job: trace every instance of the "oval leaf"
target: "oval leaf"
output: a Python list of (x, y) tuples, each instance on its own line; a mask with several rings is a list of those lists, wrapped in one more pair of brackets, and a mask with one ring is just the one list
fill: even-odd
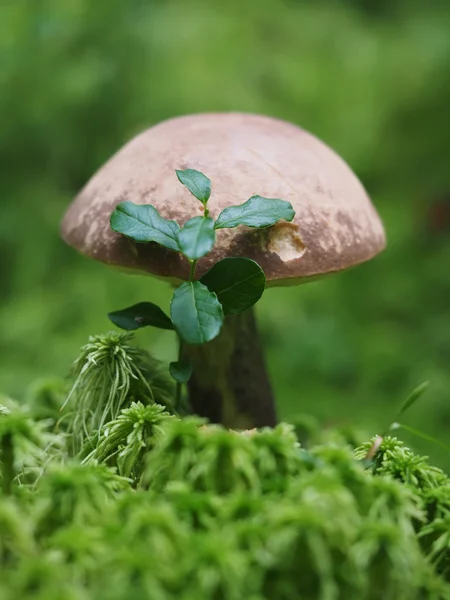
[(278, 199), (265, 198), (255, 195), (241, 205), (226, 207), (220, 214), (215, 224), (215, 229), (228, 228), (233, 228), (241, 225), (245, 225), (249, 227), (257, 227), (262, 228), (271, 226), (280, 220), (292, 221), (295, 215), (295, 212), (290, 202)]
[(209, 291), (207, 287), (198, 281), (192, 282), (184, 282), (175, 292), (171, 304), (171, 313), (172, 321), (180, 337), (188, 344), (201, 344), (209, 341), (216, 337), (219, 333), (223, 322), (223, 311), (215, 293)]
[(178, 243), (178, 234), (180, 230), (179, 226), (175, 221), (167, 220), (160, 216), (156, 208), (150, 205), (137, 205), (128, 201), (118, 204), (110, 218), (111, 229), (139, 243), (155, 242), (171, 250), (180, 251)]
[(186, 169), (184, 170), (176, 170), (176, 173), (179, 180), (197, 199), (205, 205), (209, 199), (211, 192), (211, 181), (202, 173), (193, 169)]
[(178, 241), (181, 252), (192, 261), (200, 258), (207, 254), (213, 247), (215, 240), (215, 236), (214, 221), (210, 218), (197, 216), (186, 222), (184, 226), (180, 231), (178, 235)]
[(193, 366), (189, 362), (183, 361), (178, 361), (174, 362), (171, 362), (169, 366), (169, 372), (173, 379), (179, 383), (187, 383), (192, 375), (193, 370)]
[(226, 258), (218, 262), (201, 278), (201, 282), (211, 291), (216, 293), (219, 301), (222, 305), (223, 309), (225, 315), (236, 314), (244, 311), (254, 305), (260, 298), (265, 288), (266, 280), (264, 273), (260, 266), (254, 261), (250, 259), (236, 257), (238, 258)]
[(121, 310), (112, 312), (108, 314), (108, 318), (117, 326), (122, 329), (129, 330), (135, 330), (143, 327), (150, 326), (156, 327), (162, 329), (173, 330), (174, 327), (170, 319), (162, 310), (159, 306), (149, 302), (142, 302)]

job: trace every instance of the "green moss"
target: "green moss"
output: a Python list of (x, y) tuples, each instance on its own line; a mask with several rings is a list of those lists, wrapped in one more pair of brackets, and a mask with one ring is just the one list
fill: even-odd
[(156, 403), (171, 406), (174, 395), (172, 382), (164, 372), (163, 365), (148, 353), (130, 344), (133, 334), (111, 332), (104, 335), (91, 336), (87, 344), (82, 347), (80, 355), (74, 364), (73, 371), (74, 383), (62, 407), (67, 411), (68, 430), (71, 434), (72, 452), (77, 454), (92, 435), (98, 433), (105, 424), (117, 418), (121, 409), (126, 408), (136, 399), (148, 405)]
[[(10, 403), (0, 413), (0, 436), (11, 436), (14, 450), (14, 475), (7, 492), (0, 495), (0, 597), (6, 599), (141, 600), (241, 600), (445, 600), (450, 598), (448, 578), (450, 526), (450, 484), (446, 475), (394, 438), (386, 438), (370, 463), (366, 458), (373, 439), (353, 451), (346, 435), (329, 429), (322, 437), (316, 432), (307, 450), (300, 445), (294, 427), (283, 423), (272, 429), (232, 431), (194, 417), (181, 418), (143, 395), (146, 386), (136, 374), (141, 389), (128, 393), (136, 381), (131, 377), (127, 395), (114, 384), (114, 400), (120, 399), (122, 408), (108, 414), (99, 432), (97, 420), (86, 419), (82, 453), (73, 456), (74, 442), (50, 431), (48, 420), (34, 420), (26, 408)], [(110, 397), (111, 390), (96, 384), (105, 377), (103, 360), (90, 361), (92, 348), (83, 351), (85, 371), (79, 361), (75, 390), (93, 405)], [(151, 382), (151, 365), (136, 348), (125, 358), (132, 374), (137, 364)], [(5, 455), (1, 454), (1, 472), (5, 475)]]
[[(420, 542), (424, 551), (430, 558), (432, 564), (439, 573), (447, 574), (450, 566), (450, 479), (441, 469), (429, 464), (427, 457), (417, 455), (405, 446), (404, 442), (392, 437), (386, 437), (383, 442), (370, 468), (373, 474), (383, 477), (389, 476), (401, 482), (407, 488), (413, 492), (417, 505), (422, 510), (423, 516), (420, 523), (416, 525)], [(373, 442), (368, 442), (355, 451), (358, 458), (364, 458)]]
[(149, 450), (154, 446), (158, 436), (162, 433), (164, 424), (173, 417), (159, 404), (145, 405), (133, 402), (129, 408), (123, 409), (116, 419), (105, 424), (99, 435), (88, 439), (82, 452), (82, 456), (86, 455), (83, 460), (84, 465), (96, 461), (116, 467), (120, 475), (130, 478), (137, 484), (142, 476), (144, 458)]

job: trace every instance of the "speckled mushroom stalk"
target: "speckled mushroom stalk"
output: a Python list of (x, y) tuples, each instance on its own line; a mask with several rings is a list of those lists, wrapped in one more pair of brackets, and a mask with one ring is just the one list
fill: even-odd
[[(194, 216), (202, 214), (202, 206), (177, 180), (174, 170), (192, 168), (201, 171), (212, 181), (212, 194), (207, 206), (215, 219), (225, 207), (240, 204), (256, 194), (269, 198), (280, 198), (291, 202), (296, 214), (292, 223), (281, 222), (268, 229), (257, 230), (241, 227), (219, 230), (213, 250), (198, 262), (196, 276), (200, 277), (217, 261), (230, 256), (245, 256), (258, 262), (265, 272), (268, 286), (294, 285), (368, 261), (386, 246), (383, 226), (361, 183), (342, 159), (318, 139), (293, 124), (267, 117), (236, 113), (188, 115), (168, 120), (149, 129), (131, 140), (95, 174), (68, 209), (62, 224), (62, 238), (82, 253), (108, 264), (159, 277), (176, 284), (189, 278), (189, 266), (182, 256), (153, 244), (136, 244), (113, 232), (109, 225), (110, 215), (118, 203), (125, 200), (155, 206), (163, 217), (173, 219), (181, 225)], [(253, 313), (249, 311), (237, 317), (228, 317), (219, 338), (202, 347), (182, 349), (194, 361), (195, 371), (189, 386), (191, 403), (198, 413), (233, 427), (249, 427), (275, 423), (275, 415), (271, 390), (265, 369)], [(152, 301), (150, 289), (147, 300)]]
[(221, 423), (230, 428), (243, 429), (250, 429), (254, 427), (272, 426), (276, 425), (276, 416), (275, 403), (269, 378), (267, 373), (261, 344), (253, 309), (249, 309), (243, 313), (226, 317), (219, 336), (207, 344), (196, 346), (182, 345), (182, 355), (192, 363), (194, 368), (192, 376), (188, 383), (189, 399), (194, 412), (208, 418), (211, 422)]

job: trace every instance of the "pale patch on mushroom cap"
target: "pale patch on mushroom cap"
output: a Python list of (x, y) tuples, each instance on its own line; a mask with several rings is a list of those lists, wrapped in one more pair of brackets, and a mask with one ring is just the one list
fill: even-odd
[(212, 180), (212, 194), (208, 206), (214, 219), (227, 206), (240, 204), (256, 194), (269, 198), (280, 198), (291, 202), (296, 213), (293, 223), (281, 222), (269, 229), (256, 230), (245, 227), (218, 231), (216, 244), (212, 252), (198, 262), (197, 277), (201, 275), (220, 259), (232, 256), (245, 256), (256, 260), (264, 270), (269, 285), (297, 284), (310, 278), (345, 269), (369, 259), (385, 248), (385, 233), (379, 217), (360, 182), (343, 160), (321, 141), (295, 125), (277, 119), (249, 114), (219, 113), (178, 117), (154, 126), (131, 140), (96, 173), (70, 206), (63, 220), (61, 229), (63, 239), (82, 253), (105, 263), (174, 280), (188, 279), (189, 267), (183, 256), (153, 244), (136, 244), (111, 230), (109, 223), (111, 213), (119, 202), (128, 200), (138, 204), (153, 204), (163, 217), (175, 220), (181, 225), (191, 217), (202, 214), (202, 206), (177, 179), (175, 170), (189, 168), (200, 170)]

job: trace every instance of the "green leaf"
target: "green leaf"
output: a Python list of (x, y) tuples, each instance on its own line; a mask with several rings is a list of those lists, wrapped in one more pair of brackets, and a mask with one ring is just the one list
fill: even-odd
[(219, 333), (223, 322), (223, 311), (215, 293), (209, 291), (207, 287), (198, 281), (192, 282), (184, 282), (175, 292), (171, 304), (171, 313), (172, 321), (180, 337), (188, 344), (201, 344), (209, 341), (216, 337)]
[(179, 383), (187, 383), (192, 375), (193, 370), (193, 366), (189, 362), (183, 361), (178, 361), (174, 362), (171, 362), (169, 366), (169, 372), (173, 379)]
[(148, 326), (152, 326), (162, 329), (174, 330), (174, 327), (170, 319), (162, 310), (159, 306), (149, 302), (142, 302), (121, 310), (112, 312), (108, 314), (108, 318), (118, 327), (129, 331)]
[(216, 229), (227, 228), (233, 228), (242, 225), (261, 228), (268, 227), (273, 225), (280, 220), (292, 221), (295, 215), (292, 205), (285, 200), (265, 198), (256, 195), (252, 197), (241, 205), (226, 207), (220, 214), (216, 221), (215, 225)]
[(394, 421), (397, 421), (399, 417), (417, 401), (423, 394), (429, 386), (429, 381), (425, 381), (413, 390), (402, 404), (399, 409), (395, 416)]
[(179, 232), (178, 237), (179, 248), (184, 255), (191, 260), (195, 260), (200, 258), (207, 254), (213, 247), (215, 240), (215, 232), (213, 218), (197, 216), (187, 221), (184, 226)]
[(202, 173), (193, 169), (186, 169), (184, 170), (176, 170), (177, 177), (182, 184), (187, 187), (192, 194), (201, 202), (205, 205), (209, 199), (211, 192), (211, 181)]
[(179, 252), (178, 235), (180, 228), (176, 221), (167, 220), (160, 216), (156, 208), (151, 205), (137, 205), (131, 202), (128, 201), (118, 204), (110, 218), (111, 229), (139, 243), (155, 242), (171, 250)]
[(222, 305), (223, 309), (225, 315), (240, 313), (254, 305), (260, 298), (265, 288), (266, 280), (264, 273), (260, 266), (254, 261), (250, 259), (237, 257), (238, 258), (226, 258), (218, 262), (201, 278), (201, 282), (211, 291), (216, 293), (219, 301)]

